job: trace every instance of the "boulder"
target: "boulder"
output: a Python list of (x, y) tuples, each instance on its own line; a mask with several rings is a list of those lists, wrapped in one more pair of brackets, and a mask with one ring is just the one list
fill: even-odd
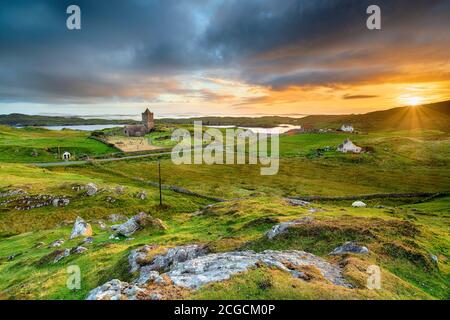
[(98, 190), (97, 186), (93, 183), (88, 183), (90, 184), (87, 184), (85, 188), (86, 190), (86, 194), (87, 196), (91, 196), (95, 195), (98, 191)]
[(286, 200), (289, 205), (294, 206), (306, 206), (310, 204), (309, 202), (303, 200), (287, 198)]
[(430, 254), (430, 257), (435, 265), (438, 265), (439, 261), (438, 257), (436, 255)]
[(76, 247), (71, 249), (71, 254), (80, 254), (88, 250), (88, 249), (82, 246), (78, 246)]
[(137, 215), (131, 218), (124, 223), (120, 225), (114, 226), (112, 228), (116, 233), (117, 235), (121, 235), (127, 237), (129, 237), (137, 231), (150, 226), (157, 229), (161, 230), (165, 230), (167, 228), (164, 224), (160, 219), (156, 219), (142, 212)]
[(73, 239), (80, 236), (87, 237), (89, 237), (93, 235), (92, 229), (90, 224), (85, 222), (81, 217), (77, 217), (77, 218), (74, 224), (70, 237), (70, 239)]
[(347, 242), (343, 244), (343, 245), (336, 248), (329, 254), (332, 255), (339, 255), (351, 253), (358, 254), (368, 254), (369, 252), (368, 248), (364, 246), (360, 246), (353, 242)]
[(298, 225), (310, 223), (313, 221), (313, 217), (305, 217), (303, 218), (291, 221), (283, 222), (272, 227), (272, 229), (267, 232), (265, 236), (269, 239), (272, 239), (278, 235), (283, 233), (289, 228), (293, 226)]
[(180, 263), (175, 266), (166, 274), (175, 285), (195, 289), (212, 282), (227, 280), (233, 275), (246, 271), (250, 268), (254, 268), (261, 264), (271, 267), (277, 268), (291, 273), (294, 277), (303, 278), (303, 274), (297, 270), (297, 267), (308, 266), (313, 266), (319, 270), (323, 277), (330, 281), (334, 284), (346, 287), (352, 286), (345, 280), (339, 267), (329, 263), (321, 258), (306, 252), (294, 250), (282, 251), (277, 251), (267, 250), (261, 253), (256, 253), (252, 251), (238, 251), (232, 252), (211, 254), (199, 257)]
[(356, 201), (352, 203), (352, 207), (365, 207), (367, 206), (364, 202), (360, 201)]
[(138, 199), (142, 200), (146, 200), (147, 198), (147, 193), (144, 191), (139, 192), (136, 196)]
[(53, 242), (49, 245), (49, 248), (55, 247), (59, 247), (63, 244), (64, 244), (65, 241), (62, 239), (58, 239), (60, 240), (57, 240)]
[(70, 249), (67, 249), (63, 250), (58, 250), (58, 251), (55, 255), (55, 257), (53, 263), (56, 263), (63, 259), (67, 257), (71, 254), (71, 250)]
[(94, 238), (92, 237), (87, 237), (81, 242), (84, 244), (92, 244), (94, 240)]
[(123, 282), (117, 279), (114, 279), (92, 290), (87, 296), (87, 300), (136, 300), (139, 293), (143, 293), (144, 290), (135, 285), (131, 285), (125, 282)]

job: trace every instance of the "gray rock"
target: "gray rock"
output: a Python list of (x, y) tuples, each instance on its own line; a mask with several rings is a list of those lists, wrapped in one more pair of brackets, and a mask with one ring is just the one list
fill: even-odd
[(57, 240), (53, 242), (49, 245), (49, 248), (55, 247), (59, 247), (63, 244), (64, 244), (65, 241), (62, 239), (58, 239), (60, 240)]
[(58, 254), (54, 259), (53, 263), (56, 263), (67, 257), (71, 254), (71, 250), (69, 249), (65, 249), (65, 250)]
[(92, 290), (87, 296), (86, 300), (136, 300), (139, 293), (144, 293), (145, 291), (137, 286), (128, 284), (117, 279), (114, 279)]
[(83, 241), (83, 243), (88, 244), (92, 244), (94, 240), (94, 238), (92, 237), (86, 237)]
[(288, 199), (284, 199), (288, 202), (289, 205), (294, 206), (306, 206), (310, 204), (311, 203), (303, 200), (287, 198)]
[(139, 192), (136, 196), (138, 199), (142, 200), (146, 200), (147, 198), (147, 193), (144, 191)]
[(86, 194), (87, 196), (91, 196), (95, 195), (98, 191), (98, 190), (97, 186), (93, 183), (88, 183), (90, 184), (87, 184), (85, 188), (86, 190)]
[(356, 244), (353, 242), (347, 242), (343, 244), (343, 245), (336, 248), (329, 254), (332, 255), (338, 255), (351, 253), (358, 254), (368, 254), (369, 252), (368, 248), (364, 246), (360, 246)]
[(272, 239), (278, 235), (283, 233), (289, 228), (293, 226), (298, 225), (310, 223), (313, 221), (313, 217), (303, 217), (303, 218), (291, 221), (283, 222), (272, 227), (272, 229), (267, 232), (266, 235), (267, 239)]
[(88, 249), (82, 246), (78, 246), (74, 248), (71, 251), (71, 253), (80, 254), (88, 250)]
[(130, 272), (140, 271), (139, 276), (135, 283), (142, 285), (150, 281), (161, 284), (165, 283), (165, 280), (160, 276), (159, 272), (168, 270), (180, 263), (206, 254), (206, 250), (203, 246), (197, 245), (187, 245), (168, 249), (165, 254), (157, 255), (148, 263), (146, 258), (148, 253), (156, 246), (148, 246), (148, 245), (136, 250), (132, 250), (129, 256)]
[(336, 285), (351, 287), (351, 285), (345, 280), (339, 267), (329, 263), (321, 258), (305, 252), (293, 250), (287, 251), (275, 251), (267, 250), (261, 253), (256, 253), (252, 251), (240, 251), (224, 253), (219, 253), (202, 256), (180, 263), (173, 267), (166, 275), (172, 280), (175, 285), (195, 289), (212, 282), (222, 281), (230, 278), (232, 275), (240, 273), (255, 267), (260, 263), (289, 272), (295, 277), (301, 277), (301, 273), (297, 270), (291, 270), (283, 263), (288, 262), (295, 266), (302, 266), (311, 265), (316, 267), (322, 274), (327, 279)]
[(439, 261), (438, 257), (436, 255), (430, 254), (430, 257), (435, 264), (438, 265)]
[(92, 229), (89, 223), (86, 223), (81, 217), (77, 217), (77, 218), (74, 224), (70, 237), (70, 239), (73, 239), (80, 236), (88, 237), (92, 235)]
[(99, 220), (101, 221), (98, 221), (99, 228), (102, 230), (104, 230), (108, 227), (106, 225), (103, 221)]
[(153, 258), (152, 263), (147, 266), (148, 270), (152, 270), (161, 271), (167, 270), (177, 265), (177, 264), (206, 254), (206, 251), (204, 247), (199, 245), (187, 245), (168, 249), (166, 254), (161, 255), (157, 255)]

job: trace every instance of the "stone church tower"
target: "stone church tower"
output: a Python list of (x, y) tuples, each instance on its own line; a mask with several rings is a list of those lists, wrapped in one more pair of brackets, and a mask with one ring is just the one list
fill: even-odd
[(148, 132), (149, 132), (154, 129), (154, 122), (153, 113), (149, 111), (148, 107), (143, 114), (142, 112), (142, 123), (145, 127), (147, 131)]

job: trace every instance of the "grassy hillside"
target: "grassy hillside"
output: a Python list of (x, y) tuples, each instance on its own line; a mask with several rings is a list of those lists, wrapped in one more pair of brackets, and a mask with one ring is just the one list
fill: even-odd
[[(409, 130), (350, 135), (351, 139), (369, 151), (362, 154), (340, 154), (333, 149), (349, 135), (336, 133), (284, 135), (280, 139), (280, 170), (276, 176), (260, 176), (259, 165), (174, 165), (169, 157), (161, 158), (163, 184), (182, 187), (205, 195), (228, 199), (225, 203), (163, 189), (164, 205), (160, 208), (158, 188), (148, 182), (157, 182), (157, 159), (143, 159), (69, 167), (41, 168), (15, 163), (0, 163), (0, 299), (84, 299), (90, 290), (112, 279), (132, 281), (127, 260), (130, 251), (145, 245), (156, 245), (157, 250), (184, 244), (204, 244), (212, 252), (227, 252), (233, 250), (304, 250), (340, 266), (346, 280), (355, 285), (352, 289), (336, 286), (313, 273), (310, 280), (295, 279), (288, 273), (273, 268), (259, 267), (234, 276), (228, 280), (210, 284), (197, 291), (187, 291), (175, 298), (200, 299), (448, 299), (450, 295), (450, 276), (449, 253), (450, 197), (367, 200), (368, 208), (353, 208), (350, 201), (315, 201), (306, 207), (289, 205), (285, 196), (314, 195), (358, 195), (372, 193), (435, 192), (448, 190), (450, 185), (450, 138), (448, 133), (435, 130)], [(0, 141), (9, 153), (16, 148), (37, 148), (41, 150), (61, 144), (80, 148), (88, 146), (91, 152), (107, 152), (105, 146), (87, 138), (86, 133), (69, 131), (55, 132), (39, 129), (22, 129), (2, 128)], [(130, 217), (143, 211), (165, 222), (166, 230), (144, 229), (134, 234), (131, 239), (111, 239), (109, 216), (116, 213)], [(82, 239), (69, 240), (72, 225), (78, 215), (92, 224), (94, 243), (84, 244), (89, 250), (81, 254), (74, 254), (56, 263), (51, 262), (51, 254), (56, 250), (47, 246), (57, 239), (65, 239), (62, 249), (68, 249), (80, 244)], [(7, 191), (21, 189), (31, 196), (47, 195), (70, 198), (70, 203), (65, 207), (45, 206), (26, 211), (18, 211), (15, 207), (20, 196), (3, 196)], [(369, 247), (369, 255), (329, 256), (329, 252), (346, 241), (355, 241)], [(274, 224), (306, 217), (312, 222), (293, 227), (270, 241), (264, 235)], [(382, 290), (370, 290), (365, 287), (367, 266), (376, 264), (382, 269)], [(82, 290), (70, 290), (66, 288), (67, 270), (69, 265), (78, 265), (82, 273)], [(99, 192), (90, 197), (72, 187), (94, 182), (99, 188)], [(138, 199), (136, 195), (143, 190), (147, 193), (147, 199)], [(105, 222), (108, 228), (102, 228), (100, 221)]]
[(75, 158), (87, 155), (91, 156), (117, 152), (117, 150), (95, 140), (89, 138), (89, 132), (67, 130), (57, 131), (28, 127), (19, 129), (6, 126), (0, 126), (0, 162), (20, 163), (61, 161), (58, 157), (58, 146), (62, 152), (69, 151)]
[(301, 124), (306, 125), (310, 125), (320, 128), (338, 128), (344, 123), (352, 124), (357, 130), (372, 131), (397, 130), (406, 130), (421, 129), (438, 130), (450, 132), (450, 101), (444, 101), (442, 102), (418, 106), (402, 107), (381, 111), (371, 112), (366, 114), (354, 115), (340, 115), (332, 116), (324, 115), (310, 116), (300, 119)]

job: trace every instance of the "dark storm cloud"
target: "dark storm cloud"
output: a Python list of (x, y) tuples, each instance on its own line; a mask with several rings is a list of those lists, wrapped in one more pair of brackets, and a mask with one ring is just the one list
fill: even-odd
[[(151, 99), (161, 93), (184, 93), (175, 77), (183, 75), (234, 70), (240, 80), (281, 89), (291, 86), (326, 85), (338, 83), (356, 83), (399, 73), (398, 65), (409, 59), (445, 59), (449, 51), (450, 1), (424, 0), (411, 1), (319, 0), (191, 0), (99, 0), (93, 1), (11, 0), (1, 2), (0, 21), (0, 101), (79, 102), (118, 97), (126, 99)], [(382, 31), (368, 31), (365, 26), (367, 5), (375, 3), (382, 7)], [(82, 31), (70, 31), (65, 28), (66, 9), (69, 4), (79, 4), (82, 12)]]

